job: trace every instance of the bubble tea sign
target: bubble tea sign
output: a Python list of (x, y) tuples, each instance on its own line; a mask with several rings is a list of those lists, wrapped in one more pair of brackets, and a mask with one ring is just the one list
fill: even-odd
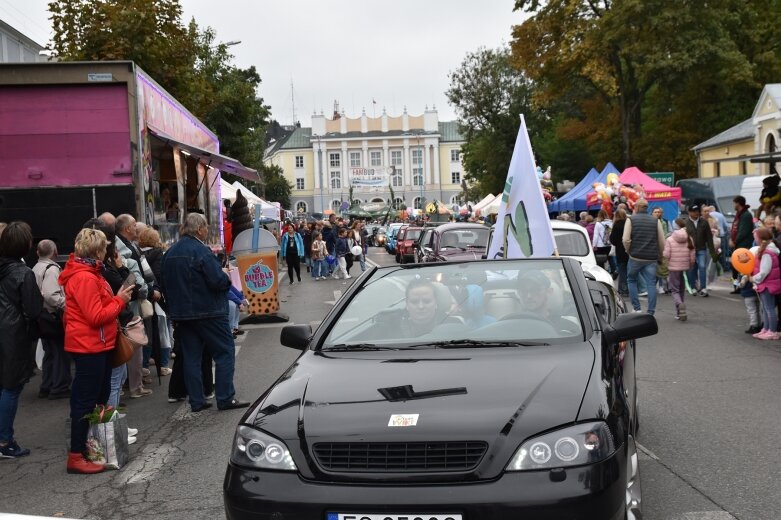
[(276, 238), (272, 233), (259, 227), (257, 214), (254, 228), (243, 231), (236, 238), (233, 245), (233, 254), (235, 255), (244, 294), (249, 303), (250, 318), (261, 318), (276, 321), (287, 321), (287, 317), (280, 314), (280, 303), (278, 293), (278, 269), (277, 254), (279, 247)]

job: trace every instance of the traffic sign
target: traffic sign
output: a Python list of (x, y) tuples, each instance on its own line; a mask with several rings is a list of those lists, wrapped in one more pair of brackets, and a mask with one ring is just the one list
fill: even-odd
[(657, 181), (670, 187), (674, 186), (674, 172), (655, 172), (653, 173), (647, 173), (648, 176)]

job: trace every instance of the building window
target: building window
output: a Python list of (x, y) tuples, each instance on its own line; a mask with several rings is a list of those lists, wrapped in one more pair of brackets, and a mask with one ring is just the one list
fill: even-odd
[(459, 204), (459, 199), (460, 199), (459, 195), (453, 195), (450, 200), (450, 203), (451, 207)]
[(296, 205), (296, 211), (299, 213), (306, 213), (308, 209), (306, 202), (302, 201), (298, 201)]
[(302, 156), (295, 156), (295, 167), (298, 168), (304, 168), (304, 157)]
[(393, 187), (399, 187), (403, 185), (403, 176), (402, 171), (399, 170), (395, 170), (395, 171), (391, 178)]
[(418, 165), (422, 164), (422, 150), (420, 149), (413, 149), (412, 151), (411, 149), (412, 155), (412, 164), (414, 165)]
[(394, 210), (401, 210), (404, 205), (404, 201), (402, 198), (396, 197), (393, 202), (393, 206), (392, 206)]
[(461, 176), (460, 172), (451, 172), (451, 183), (454, 184), (460, 184), (461, 180)]
[(402, 159), (402, 151), (398, 150), (394, 150), (390, 152), (390, 164), (393, 166), (400, 166), (403, 164)]
[(341, 208), (341, 201), (337, 200), (332, 200), (331, 205), (331, 209), (332, 209), (334, 213), (339, 213)]
[(304, 190), (305, 188), (305, 182), (304, 178), (296, 178), (296, 189), (299, 190)]
[(413, 171), (413, 185), (416, 186), (422, 186), (423, 184), (423, 177), (422, 168), (413, 168), (412, 173)]
[(341, 175), (339, 171), (332, 171), (330, 175), (331, 175), (331, 189), (340, 189), (341, 187)]
[(413, 200), (413, 208), (418, 210), (422, 209), (422, 198), (420, 197), (415, 197)]
[(720, 163), (719, 162), (715, 162), (714, 165), (714, 177), (720, 177), (721, 173)]
[(371, 151), (370, 154), (370, 164), (373, 168), (374, 167), (382, 166), (382, 159), (381, 152), (379, 151)]
[(740, 164), (740, 169), (741, 175), (747, 175), (747, 162), (745, 161), (741, 161)]
[(460, 150), (458, 149), (452, 149), (450, 150), (451, 162), (460, 162)]
[(350, 152), (350, 166), (353, 167), (361, 167), (361, 152)]
[(361, 204), (363, 204), (362, 203), (361, 199), (355, 199), (352, 201), (352, 205), (355, 206), (357, 206)]
[(329, 156), (330, 162), (330, 166), (333, 167), (340, 167), (341, 163), (340, 158), (340, 154), (338, 153), (330, 153)]

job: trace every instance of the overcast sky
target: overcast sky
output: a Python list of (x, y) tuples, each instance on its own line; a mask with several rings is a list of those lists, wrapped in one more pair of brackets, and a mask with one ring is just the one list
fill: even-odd
[[(405, 104), (411, 114), (421, 114), (426, 105), (436, 105), (441, 120), (455, 119), (444, 93), (448, 86), (448, 73), (457, 68), (467, 53), (481, 46), (496, 47), (511, 40), (511, 26), (520, 22), (522, 14), (511, 11), (515, 0), (293, 0), (279, 1), (257, 0), (181, 0), (186, 22), (193, 16), (199, 25), (213, 27), (222, 42), (241, 40), (240, 44), (231, 47), (237, 66), (255, 65), (262, 79), (260, 94), (271, 107), (273, 117), (286, 125), (293, 121), (292, 82), (297, 120), (308, 127), (313, 110), (331, 115), (334, 100), (338, 100), (350, 118), (359, 116), (363, 107), (370, 117), (374, 109), (378, 117), (385, 106), (390, 115), (400, 115)], [(48, 0), (0, 0), (0, 18), (39, 42), (46, 43), (52, 34), (47, 8)]]

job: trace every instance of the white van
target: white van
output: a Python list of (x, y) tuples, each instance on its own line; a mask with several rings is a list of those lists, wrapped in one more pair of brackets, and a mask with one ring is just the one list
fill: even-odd
[(747, 176), (744, 178), (740, 193), (746, 200), (747, 204), (751, 206), (752, 211), (753, 211), (759, 208), (760, 204), (759, 200), (763, 187), (762, 180), (768, 176), (762, 175), (758, 176)]

